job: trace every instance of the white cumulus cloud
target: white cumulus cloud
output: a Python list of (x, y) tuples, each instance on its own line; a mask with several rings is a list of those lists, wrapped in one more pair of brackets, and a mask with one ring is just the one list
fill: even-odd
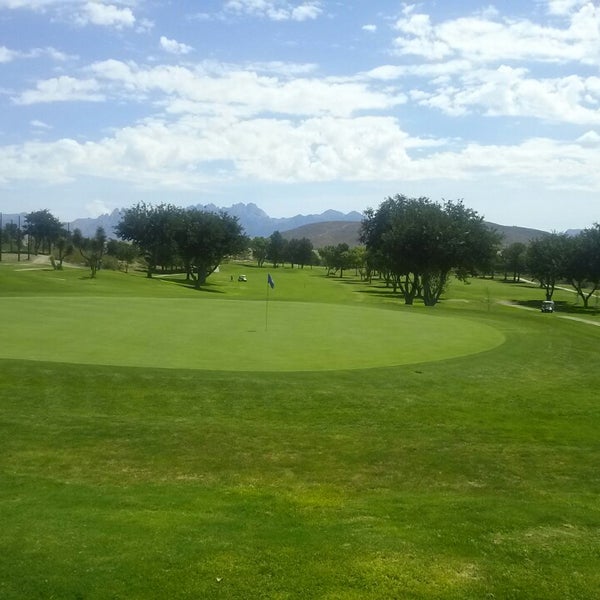
[(164, 36), (160, 36), (160, 45), (165, 51), (169, 53), (181, 55), (190, 53), (194, 49), (190, 46), (172, 39), (170, 39)]
[(104, 95), (100, 92), (98, 83), (92, 79), (81, 80), (68, 76), (61, 76), (55, 78), (39, 81), (34, 89), (24, 91), (19, 95), (13, 98), (14, 103), (20, 105), (28, 105), (32, 104), (71, 101), (100, 101), (104, 99)]
[(323, 11), (320, 1), (315, 0), (299, 3), (294, 3), (287, 0), (228, 0), (225, 4), (225, 10), (230, 13), (247, 15), (265, 18), (276, 21), (284, 21), (288, 20), (301, 21), (310, 20), (318, 18)]
[(569, 14), (563, 27), (538, 24), (525, 19), (514, 19), (502, 18), (494, 13), (462, 17), (434, 24), (429, 15), (406, 11), (394, 26), (400, 34), (394, 41), (394, 50), (397, 54), (417, 56), (430, 61), (463, 58), (479, 64), (512, 60), (529, 60), (560, 63), (575, 61), (595, 65), (600, 57), (600, 9), (591, 2), (571, 3), (578, 10)]
[(135, 25), (136, 19), (131, 9), (127, 7), (122, 8), (111, 4), (106, 4), (96, 1), (85, 2), (77, 17), (77, 22), (82, 25), (94, 24), (93, 25), (114, 27), (119, 29), (125, 27), (131, 27)]

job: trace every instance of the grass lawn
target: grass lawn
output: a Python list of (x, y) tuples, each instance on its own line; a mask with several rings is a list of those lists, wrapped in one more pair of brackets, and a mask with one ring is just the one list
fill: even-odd
[[(351, 277), (327, 279), (320, 269), (270, 271), (277, 285), (270, 293), (268, 327), (265, 332), (266, 269), (232, 264), (210, 278), (206, 290), (194, 291), (176, 276), (153, 281), (139, 275), (103, 272), (93, 281), (84, 270), (15, 270), (27, 266), (0, 264), (0, 304), (3, 336), (0, 357), (0, 598), (316, 598), (341, 599), (416, 598), (591, 599), (600, 596), (600, 491), (599, 344), (599, 316), (576, 305), (573, 293), (557, 291), (557, 315), (507, 306), (509, 302), (530, 310), (543, 296), (535, 286), (474, 279), (470, 285), (453, 284), (443, 302), (434, 308), (406, 307), (379, 284), (363, 285)], [(247, 283), (237, 283), (239, 272), (248, 275)], [(217, 335), (233, 323), (231, 335)]]

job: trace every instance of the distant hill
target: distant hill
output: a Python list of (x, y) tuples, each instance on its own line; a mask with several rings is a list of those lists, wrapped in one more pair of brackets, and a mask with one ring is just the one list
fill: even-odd
[[(359, 238), (360, 222), (349, 222), (332, 221), (305, 225), (281, 233), (285, 239), (300, 238), (307, 237), (316, 249), (329, 245), (336, 245), (340, 243), (345, 243), (352, 247), (359, 244)], [(495, 230), (503, 236), (502, 246), (507, 246), (513, 243), (519, 242), (526, 244), (531, 240), (549, 233), (539, 230), (514, 226), (507, 226), (486, 222), (489, 227)]]
[(485, 222), (490, 228), (494, 229), (503, 236), (502, 245), (505, 246), (518, 242), (528, 244), (530, 240), (548, 235), (548, 232), (540, 230), (515, 226), (505, 226), (489, 222)]
[(282, 232), (282, 236), (286, 239), (298, 238), (296, 239), (306, 238), (310, 240), (315, 248), (321, 248), (331, 245), (336, 246), (341, 243), (345, 243), (351, 247), (359, 245), (359, 236), (360, 222), (327, 221), (327, 222), (309, 224), (298, 227), (294, 229)]

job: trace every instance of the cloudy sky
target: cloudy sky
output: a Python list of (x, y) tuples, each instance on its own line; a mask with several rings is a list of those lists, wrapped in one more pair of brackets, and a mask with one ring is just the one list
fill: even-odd
[(102, 214), (141, 201), (182, 205), (213, 203), (225, 207), (238, 202), (254, 202), (272, 216), (289, 216), (334, 208), (345, 212), (377, 206), (385, 197), (397, 193), (441, 199), (459, 199), (492, 222), (551, 230), (586, 227), (600, 220), (600, 6), (587, 0), (498, 0), (494, 5), (471, 0), (410, 3), (387, 0), (198, 0), (189, 2), (148, 0), (0, 0), (0, 212), (47, 209), (63, 220)]

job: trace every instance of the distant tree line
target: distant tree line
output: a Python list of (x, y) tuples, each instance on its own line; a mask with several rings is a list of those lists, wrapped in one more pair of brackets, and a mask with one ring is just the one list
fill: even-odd
[(61, 269), (66, 259), (80, 261), (90, 268), (91, 277), (95, 277), (100, 268), (121, 268), (126, 271), (136, 261), (142, 261), (149, 277), (158, 270), (174, 269), (183, 271), (199, 288), (225, 258), (250, 254), (260, 267), (267, 263), (274, 268), (287, 264), (292, 267), (323, 265), (328, 275), (343, 275), (350, 268), (364, 280), (381, 279), (410, 305), (418, 298), (431, 307), (438, 302), (452, 275), (465, 282), (470, 276), (503, 273), (505, 280), (519, 281), (525, 275), (539, 283), (550, 301), (557, 284), (571, 284), (587, 309), (590, 299), (600, 287), (600, 227), (597, 223), (574, 236), (552, 233), (531, 240), (528, 244), (516, 242), (502, 248), (500, 235), (485, 224), (482, 217), (459, 201), (436, 203), (425, 197), (415, 198), (397, 195), (387, 198), (376, 210), (367, 208), (360, 230), (360, 246), (351, 247), (343, 243), (315, 249), (308, 238), (286, 240), (278, 230), (268, 237), (247, 238), (237, 219), (226, 214), (181, 208), (168, 204), (153, 206), (142, 203), (126, 210), (116, 230), (117, 239), (109, 239), (101, 226), (92, 237), (84, 237), (77, 228), (72, 232), (46, 209), (26, 214), (22, 223), (0, 223), (0, 260), (3, 252), (35, 254), (48, 253), (54, 269)]
[(253, 257), (257, 262), (258, 266), (261, 267), (267, 262), (275, 268), (283, 265), (288, 262), (292, 268), (297, 267), (301, 268), (318, 264), (318, 258), (315, 253), (312, 242), (306, 237), (300, 238), (285, 239), (279, 231), (276, 231), (268, 237), (254, 237), (250, 242), (250, 248)]
[(236, 218), (223, 213), (218, 214), (192, 209), (184, 209), (166, 204), (153, 206), (141, 203), (124, 212), (124, 216), (115, 231), (120, 240), (108, 239), (103, 227), (99, 227), (94, 236), (85, 237), (78, 228), (72, 232), (46, 209), (26, 214), (21, 228), (8, 223), (2, 230), (1, 245), (17, 252), (23, 251), (23, 239), (32, 254), (49, 254), (54, 269), (61, 269), (66, 258), (82, 262), (90, 268), (91, 277), (95, 278), (99, 269), (117, 265), (127, 271), (134, 261), (144, 259), (148, 277), (159, 267), (181, 268), (199, 287), (226, 256), (234, 255), (247, 249), (248, 242)]
[(41, 253), (49, 255), (53, 268), (59, 270), (63, 268), (63, 261), (68, 257), (73, 258), (77, 255), (91, 268), (91, 277), (95, 277), (106, 249), (106, 236), (103, 229), (99, 227), (94, 238), (85, 238), (77, 228), (72, 233), (47, 209), (26, 213), (23, 223), (6, 223), (2, 229), (0, 238), (2, 249), (6, 249), (19, 255), (26, 252), (29, 258), (31, 254), (37, 255)]
[(585, 308), (588, 308), (590, 299), (600, 287), (600, 224), (597, 223), (573, 236), (559, 233), (552, 233), (535, 239), (526, 244), (517, 242), (510, 245), (498, 253), (495, 265), (497, 271), (503, 272), (505, 281), (510, 278), (516, 282), (525, 274), (537, 281), (544, 290), (546, 299), (551, 301), (556, 285), (562, 283), (569, 283), (581, 299)]

